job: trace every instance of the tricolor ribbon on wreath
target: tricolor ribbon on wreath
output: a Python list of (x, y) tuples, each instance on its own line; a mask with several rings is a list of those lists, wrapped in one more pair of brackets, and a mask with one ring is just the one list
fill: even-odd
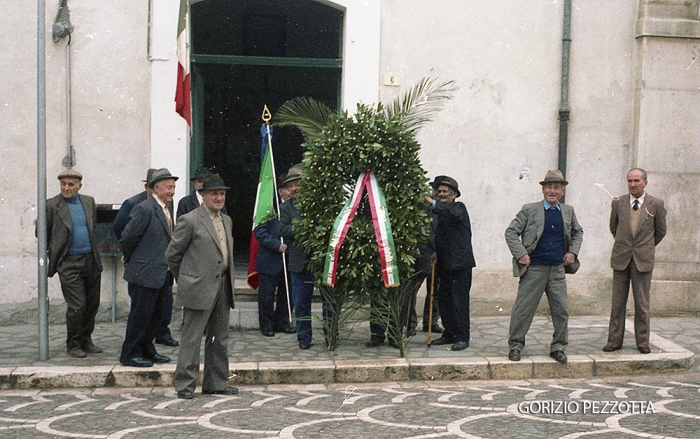
[(396, 251), (384, 195), (377, 182), (375, 175), (371, 171), (366, 171), (359, 176), (352, 196), (346, 203), (337, 217), (333, 227), (324, 269), (323, 280), (326, 285), (332, 286), (336, 283), (338, 257), (341, 246), (345, 239), (360, 204), (365, 190), (367, 191), (376, 239), (378, 243), (383, 281), (386, 287), (395, 287), (400, 284), (396, 260)]

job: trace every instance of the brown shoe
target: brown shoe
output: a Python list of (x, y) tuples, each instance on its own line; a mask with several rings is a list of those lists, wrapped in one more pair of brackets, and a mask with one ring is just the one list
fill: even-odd
[(72, 348), (68, 350), (68, 355), (75, 358), (85, 358), (87, 355), (85, 351), (83, 349), (79, 348)]
[(650, 354), (651, 352), (650, 348), (648, 346), (638, 347), (639, 352), (643, 354)]
[(604, 346), (603, 351), (606, 352), (611, 352), (622, 349), (621, 348), (621, 346), (618, 346), (618, 347), (607, 344), (607, 345)]
[(104, 351), (98, 346), (93, 343), (89, 343), (89, 344), (83, 347), (83, 351), (90, 354), (101, 353)]

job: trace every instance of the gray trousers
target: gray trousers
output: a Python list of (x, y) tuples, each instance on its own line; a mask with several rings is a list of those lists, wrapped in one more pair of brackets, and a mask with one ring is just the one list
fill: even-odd
[(553, 337), (550, 348), (550, 352), (564, 350), (568, 344), (568, 300), (564, 267), (564, 264), (556, 266), (531, 265), (520, 278), (517, 297), (512, 309), (510, 325), (509, 348), (513, 349), (522, 350), (525, 344), (525, 338), (533, 319), (543, 293), (547, 294), (554, 330)]
[(636, 342), (638, 348), (649, 346), (650, 300), (650, 290), (652, 278), (652, 271), (646, 272), (639, 272), (632, 258), (626, 270), (613, 270), (613, 287), (612, 304), (609, 325), (609, 332), (607, 344), (614, 347), (622, 347), (624, 338), (626, 314), (626, 307), (631, 282), (634, 300), (635, 312), (634, 326)]
[(174, 384), (176, 391), (187, 389), (194, 392), (199, 376), (200, 354), (202, 336), (203, 332), (205, 336), (205, 348), (204, 371), (202, 383), (202, 388), (206, 390), (224, 390), (228, 385), (229, 366), (228, 353), (230, 294), (231, 284), (228, 276), (222, 276), (222, 283), (216, 300), (213, 306), (207, 310), (198, 310), (183, 308), (183, 326), (177, 365), (174, 378)]

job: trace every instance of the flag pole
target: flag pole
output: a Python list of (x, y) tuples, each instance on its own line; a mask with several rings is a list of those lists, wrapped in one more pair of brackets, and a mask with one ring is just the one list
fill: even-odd
[[(278, 222), (280, 218), (280, 209), (279, 198), (277, 192), (277, 188), (276, 171), (274, 163), (274, 158), (272, 144), (272, 139), (269, 122), (271, 119), (271, 114), (267, 106), (265, 104), (262, 115), (262, 119), (265, 124), (268, 141), (268, 148), (271, 163), (274, 192), (274, 198)], [(286, 297), (288, 308), (288, 313), (289, 321), (292, 321), (291, 308), (286, 259), (283, 252), (282, 256), (283, 270)], [(284, 244), (284, 240), (281, 236), (280, 239), (281, 243)]]

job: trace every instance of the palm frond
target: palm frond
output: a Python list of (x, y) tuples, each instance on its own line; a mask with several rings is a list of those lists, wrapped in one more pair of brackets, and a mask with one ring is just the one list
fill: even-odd
[(457, 88), (453, 80), (437, 82), (439, 78), (426, 77), (422, 81), (386, 107), (386, 115), (388, 119), (398, 118), (401, 123), (405, 126), (407, 131), (415, 131), (425, 123), (431, 121), (434, 113), (440, 111), (444, 101), (452, 99)]
[(327, 123), (333, 112), (329, 107), (320, 102), (308, 97), (299, 97), (287, 101), (279, 107), (273, 118), (273, 123), (278, 126), (286, 126), (293, 125), (298, 127), (307, 139), (318, 135)]

